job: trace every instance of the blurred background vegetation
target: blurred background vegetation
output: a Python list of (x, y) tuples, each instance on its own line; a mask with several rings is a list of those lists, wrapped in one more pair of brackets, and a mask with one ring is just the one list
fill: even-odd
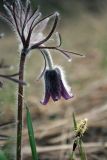
[[(85, 143), (90, 145), (90, 142), (96, 143), (95, 147), (87, 148), (88, 160), (106, 160), (107, 155), (106, 151), (107, 133), (107, 127), (106, 123), (107, 115), (107, 0), (32, 0), (32, 5), (34, 9), (39, 5), (44, 16), (50, 13), (57, 11), (61, 13), (61, 18), (58, 30), (61, 34), (63, 43), (63, 48), (81, 53), (87, 56), (85, 58), (81, 58), (74, 56), (72, 58), (72, 62), (70, 63), (62, 56), (56, 52), (52, 52), (52, 55), (56, 64), (60, 65), (64, 68), (68, 82), (71, 87), (74, 94), (74, 98), (70, 101), (66, 101), (62, 100), (56, 103), (51, 102), (46, 106), (41, 107), (40, 101), (43, 95), (43, 81), (35, 81), (40, 72), (43, 61), (41, 54), (36, 50), (32, 52), (31, 56), (28, 57), (26, 68), (26, 80), (28, 83), (28, 85), (25, 92), (26, 96), (25, 100), (29, 104), (32, 115), (34, 122), (34, 126), (36, 129), (37, 142), (39, 146), (51, 145), (60, 145), (67, 144), (71, 143), (71, 139), (72, 119), (72, 112), (75, 111), (78, 119), (85, 118), (87, 117), (89, 120), (89, 128), (84, 139)], [(15, 36), (8, 25), (1, 18), (0, 23), (0, 32), (5, 34), (4, 38), (0, 40), (0, 59), (4, 60), (6, 64), (11, 66), (7, 69), (0, 70), (1, 73), (12, 73), (17, 72), (19, 59), (18, 46)], [(6, 122), (15, 120), (16, 108), (16, 91), (17, 86), (11, 82), (3, 81), (4, 85), (3, 89), (0, 89), (0, 122)], [(55, 152), (45, 154), (45, 153), (40, 152), (41, 159), (52, 159), (52, 156), (57, 159), (64, 159), (65, 155), (69, 154), (69, 151), (61, 151), (57, 153)], [(23, 147), (25, 147), (24, 153), (25, 157), (30, 155), (25, 146), (29, 145), (28, 144), (28, 140), (25, 128), (24, 135), (24, 143)], [(14, 128), (9, 127), (7, 132), (3, 130), (0, 131), (2, 133), (13, 136), (13, 132)], [(0, 0), (0, 10), (3, 11), (2, 3)], [(101, 143), (101, 148), (99, 148), (97, 142)], [(0, 142), (0, 143), (4, 145), (4, 142)]]
[[(47, 13), (48, 11), (52, 11), (57, 10), (64, 14), (68, 16), (67, 14), (74, 15), (74, 14), (78, 14), (78, 10), (83, 9), (92, 14), (98, 14), (105, 10), (106, 8), (107, 1), (105, 0), (92, 0), (94, 1), (86, 0), (65, 0), (67, 1), (63, 0), (31, 0), (32, 4), (34, 8), (39, 4), (44, 12)], [(3, 1), (1, 1), (0, 4), (0, 8), (2, 8)], [(15, 1), (13, 0), (7, 0), (10, 2)], [(22, 0), (23, 2), (26, 0)]]

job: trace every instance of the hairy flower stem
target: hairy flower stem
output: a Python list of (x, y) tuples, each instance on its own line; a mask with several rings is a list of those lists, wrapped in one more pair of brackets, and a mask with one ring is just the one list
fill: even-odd
[(48, 64), (49, 69), (53, 69), (53, 62), (50, 52), (48, 50), (44, 49), (43, 51), (45, 54)]
[[(18, 88), (18, 105), (17, 120), (17, 141), (16, 156), (16, 160), (21, 160), (21, 150), (22, 136), (22, 131), (23, 117), (23, 84), (19, 83)], [(22, 81), (24, 80), (24, 67), (26, 56), (26, 55), (23, 51), (21, 54), (19, 68), (19, 80)]]

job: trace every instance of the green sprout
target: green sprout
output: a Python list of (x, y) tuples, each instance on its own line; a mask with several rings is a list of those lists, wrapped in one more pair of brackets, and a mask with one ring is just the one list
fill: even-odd
[(75, 133), (73, 145), (72, 152), (70, 156), (70, 160), (74, 160), (74, 154), (77, 147), (78, 147), (79, 152), (81, 160), (86, 160), (87, 159), (85, 153), (83, 146), (82, 137), (83, 137), (85, 132), (86, 132), (87, 128), (87, 123), (88, 119), (86, 118), (82, 120), (81, 120), (78, 122), (76, 122), (75, 115), (73, 112), (73, 116), (74, 130)]

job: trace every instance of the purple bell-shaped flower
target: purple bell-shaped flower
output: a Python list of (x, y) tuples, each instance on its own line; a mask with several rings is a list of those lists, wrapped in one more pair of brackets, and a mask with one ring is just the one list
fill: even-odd
[(45, 81), (45, 93), (44, 100), (40, 102), (44, 105), (46, 105), (48, 102), (51, 96), (52, 100), (53, 98), (53, 101), (57, 101), (62, 97), (67, 100), (68, 99), (72, 98), (73, 96), (73, 95), (70, 91), (70, 87), (68, 87), (64, 79), (62, 74), (61, 69), (57, 68), (50, 70), (46, 70), (44, 77)]

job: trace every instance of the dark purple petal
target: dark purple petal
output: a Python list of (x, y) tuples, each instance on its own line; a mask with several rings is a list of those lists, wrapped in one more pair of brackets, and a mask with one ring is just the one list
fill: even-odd
[(61, 98), (61, 89), (60, 82), (60, 78), (56, 70), (52, 70), (48, 71), (48, 78), (47, 76), (48, 80), (47, 82), (49, 83), (50, 87), (50, 93), (53, 100), (54, 101), (56, 101)]
[(63, 83), (61, 79), (60, 84), (61, 82), (61, 94), (63, 98), (67, 100), (68, 99), (72, 98), (73, 96), (73, 94), (68, 92)]
[(67, 88), (68, 87), (65, 87), (64, 83), (61, 77), (62, 77), (61, 72), (59, 68), (54, 69), (56, 70), (59, 75), (60, 79), (61, 92), (61, 96), (65, 99), (67, 99), (65, 100), (69, 99), (73, 97), (73, 94), (71, 92), (70, 94)]
[(46, 105), (48, 102), (50, 97), (50, 93), (47, 89), (45, 92), (45, 96), (43, 100), (39, 102), (41, 102), (41, 104)]
[(57, 101), (61, 98), (61, 94), (59, 92), (58, 95), (56, 93), (52, 93), (54, 94), (51, 94), (51, 96), (53, 100), (53, 101)]
[(45, 79), (45, 97), (43, 101), (44, 102), (40, 102), (45, 105), (46, 104), (48, 103), (50, 96), (52, 97), (53, 101), (56, 101), (60, 99), (61, 97), (61, 92), (60, 79), (59, 75), (55, 69), (51, 70), (46, 70), (44, 77)]
[(49, 73), (48, 69), (45, 73), (44, 77), (45, 81), (45, 96), (43, 101), (40, 102), (44, 105), (46, 105), (48, 103), (50, 96), (50, 84), (49, 77)]

